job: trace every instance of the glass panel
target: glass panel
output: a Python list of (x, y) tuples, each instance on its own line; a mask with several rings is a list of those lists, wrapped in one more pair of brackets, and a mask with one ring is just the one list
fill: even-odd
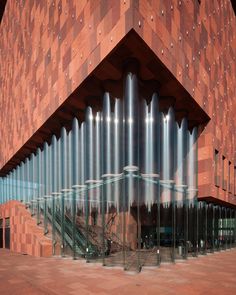
[(74, 213), (76, 217), (75, 224), (76, 225), (73, 230), (74, 231), (73, 236), (74, 242), (73, 257), (75, 258), (86, 257), (87, 239), (86, 215), (86, 196), (87, 194), (85, 185), (79, 185), (76, 187), (74, 187), (74, 198), (73, 203), (74, 201), (74, 206), (73, 210), (75, 210)]
[(160, 234), (159, 230), (160, 226), (160, 205), (159, 201), (160, 193), (160, 184), (159, 180), (160, 176), (160, 135), (159, 108), (157, 94), (154, 94), (149, 105), (144, 101), (142, 106), (143, 114), (141, 118), (142, 126), (141, 140), (144, 142), (143, 152), (140, 156), (141, 169), (140, 186), (140, 194), (139, 211), (141, 232), (140, 241), (140, 266), (160, 265)]
[(64, 193), (65, 199), (65, 230), (65, 254), (70, 255), (72, 256), (73, 252), (74, 239), (73, 232), (74, 228), (72, 212), (73, 207), (72, 209), (73, 200), (74, 196), (72, 188), (72, 169), (71, 164), (72, 160), (71, 156), (72, 150), (72, 132), (70, 131), (67, 135), (65, 139), (66, 141), (66, 146), (65, 155), (66, 159), (65, 168), (67, 175), (66, 174), (67, 180), (67, 187), (65, 195)]
[(61, 257), (67, 254), (71, 254), (72, 244), (73, 244), (72, 237), (72, 229), (71, 212), (72, 194), (72, 190), (69, 186), (69, 160), (68, 162), (69, 149), (68, 136), (65, 128), (63, 127), (61, 130), (61, 146), (60, 144), (61, 168), (60, 172), (61, 180), (61, 186), (62, 186), (60, 198), (60, 206), (61, 214), (60, 218), (61, 234)]
[(198, 161), (197, 152), (198, 147), (197, 146), (198, 130), (196, 126), (190, 131), (188, 131), (188, 144), (187, 167), (187, 171), (186, 169), (188, 187), (187, 192), (187, 216), (188, 214), (187, 221), (188, 224), (187, 229), (188, 231), (186, 245), (187, 250), (187, 254), (192, 256), (196, 256), (198, 252), (198, 205), (197, 196), (198, 192), (197, 187), (197, 173), (198, 175), (197, 165)]
[(123, 212), (121, 207), (123, 194), (122, 195), (123, 177), (123, 173), (118, 174), (118, 173), (106, 178), (103, 183), (103, 192), (105, 196), (104, 198), (106, 201), (106, 197), (108, 197), (108, 192), (111, 192), (111, 196), (113, 196), (107, 203), (107, 211), (104, 212), (105, 216), (104, 224), (105, 230), (104, 235), (105, 233), (105, 246), (104, 244), (105, 252), (105, 265), (110, 266), (118, 265), (119, 266), (123, 266), (123, 234), (122, 236), (123, 230)]
[(49, 191), (49, 183), (50, 179), (49, 177), (50, 173), (49, 168), (49, 147), (47, 142), (45, 142), (42, 156), (43, 158), (42, 176), (43, 182), (43, 195), (44, 201), (43, 199), (44, 213), (43, 219), (44, 229), (44, 234), (47, 234), (48, 232), (48, 217)]
[(222, 219), (222, 249), (225, 250), (227, 249), (227, 208), (223, 206), (222, 207), (221, 215)]
[(34, 162), (33, 166), (34, 166), (33, 170), (34, 168), (34, 198), (33, 196), (35, 207), (35, 215), (37, 215), (37, 204), (36, 206), (38, 195), (38, 181), (37, 177), (39, 176), (37, 176), (38, 170), (38, 161), (37, 157), (38, 157), (37, 155), (33, 155)]
[(175, 130), (174, 113), (171, 107), (166, 115), (162, 114), (161, 117), (161, 124), (162, 128), (161, 133), (161, 160), (162, 158), (161, 167), (161, 180), (160, 213), (160, 253), (162, 262), (166, 261), (169, 262), (175, 260), (175, 253), (174, 249), (175, 243), (175, 205), (174, 174), (175, 134)]
[[(86, 218), (87, 194), (85, 182), (86, 172), (86, 128), (85, 123), (82, 123), (80, 128), (79, 135), (77, 134), (79, 138), (79, 142), (77, 142), (78, 148), (80, 152), (79, 154), (80, 156), (77, 161), (79, 161), (78, 169), (78, 176), (75, 172), (74, 176), (78, 185), (78, 191), (76, 195), (76, 207), (77, 211), (76, 218), (76, 244), (78, 248), (77, 255), (81, 256), (86, 257), (87, 239), (87, 231)], [(76, 140), (76, 136), (74, 139)]]
[(214, 207), (214, 221), (213, 225), (214, 235), (214, 251), (219, 251), (220, 249), (220, 238), (219, 227), (220, 217), (220, 213), (219, 206), (217, 205), (215, 206)]
[(231, 212), (230, 208), (226, 208), (226, 247), (227, 249), (231, 248)]
[[(159, 99), (155, 91), (148, 103), (144, 100), (142, 91), (138, 92), (138, 80), (133, 66), (126, 74), (124, 84), (124, 99), (113, 98), (107, 91), (104, 95), (102, 110), (87, 108), (84, 122), (80, 124), (74, 117), (71, 131), (67, 132), (64, 126), (61, 130), (61, 137), (57, 140), (56, 135), (52, 136), (51, 146), (45, 141), (42, 150), (38, 148), (36, 154), (33, 154), (1, 180), (2, 202), (15, 198), (30, 204), (31, 214), (36, 216), (38, 224), (44, 225), (45, 234), (52, 234), (53, 254), (71, 255), (75, 258), (84, 257), (88, 260), (99, 261), (107, 265), (121, 265), (128, 270), (141, 270), (141, 266), (158, 265), (162, 262), (174, 262), (176, 258), (186, 258), (190, 255), (196, 255), (199, 244), (201, 253), (205, 253), (207, 249), (213, 249), (216, 232), (221, 244), (231, 245), (233, 227), (231, 222), (233, 213), (224, 210), (215, 212), (215, 208), (211, 205), (207, 206), (204, 202), (199, 202), (199, 220), (197, 205), (197, 128), (189, 131), (186, 117), (182, 120), (180, 126), (176, 123), (174, 111), (171, 106), (165, 115), (159, 111)], [(197, 227), (200, 231), (198, 237)]]
[[(86, 231), (86, 257), (87, 261), (99, 261), (104, 263), (104, 255), (105, 255), (104, 251), (105, 246), (104, 235), (104, 214), (106, 214), (106, 210), (103, 206), (102, 191), (102, 182), (98, 180), (96, 183), (94, 178), (93, 182), (87, 182), (86, 202), (85, 207), (86, 221), (85, 225)], [(104, 202), (105, 205), (105, 199)]]
[(7, 189), (8, 201), (12, 200), (11, 199), (11, 195), (9, 194), (11, 194), (10, 183), (11, 185), (10, 180), (10, 172), (7, 177)]
[(140, 196), (139, 193), (139, 172), (140, 174), (138, 154), (139, 140), (139, 115), (139, 100), (137, 88), (137, 78), (135, 74), (129, 72), (126, 77), (125, 84), (124, 111), (124, 142), (125, 140), (124, 149), (124, 181), (123, 204), (122, 208), (123, 216), (123, 238), (124, 260), (125, 270), (140, 270), (141, 266), (139, 259), (139, 251), (141, 247), (140, 242), (139, 201)]
[(207, 207), (205, 202), (201, 201), (198, 204), (198, 226), (199, 232), (198, 236), (199, 254), (206, 254), (207, 244), (207, 218), (206, 209)]
[(58, 169), (57, 164), (58, 164), (57, 145), (57, 140), (55, 135), (52, 136), (51, 149), (51, 187), (52, 189), (50, 201), (50, 208), (48, 214), (49, 222), (51, 223), (52, 231), (52, 239), (53, 255), (55, 255), (56, 237), (55, 217), (55, 196), (58, 194), (57, 189), (57, 173)]
[(213, 228), (214, 224), (213, 215), (213, 206), (212, 204), (208, 204), (207, 207), (207, 251), (209, 252), (213, 252), (214, 238), (214, 233)]
[(233, 239), (234, 243), (234, 247), (236, 247), (236, 211), (234, 208), (233, 210), (233, 214), (234, 218), (233, 216), (234, 226), (234, 238)]
[(222, 221), (222, 207), (220, 206), (218, 206), (219, 215), (218, 226), (218, 238), (219, 246), (219, 250), (221, 250), (223, 246), (223, 239), (222, 224), (223, 224)]
[(87, 261), (94, 260), (99, 260), (104, 259), (104, 218), (103, 211), (104, 209), (103, 204), (101, 172), (100, 153), (100, 134), (101, 130), (99, 114), (97, 114), (96, 118), (98, 118), (95, 123), (95, 118), (90, 107), (88, 107), (86, 113), (86, 165), (86, 176), (85, 183), (87, 187), (86, 193), (85, 206), (85, 218), (86, 216), (85, 225), (86, 253), (86, 257)]
[[(105, 265), (110, 266), (118, 265), (123, 266), (123, 221), (122, 201), (123, 195), (123, 175), (122, 164), (123, 160), (122, 155), (122, 136), (123, 120), (121, 99), (114, 99), (114, 112), (112, 112), (110, 98), (107, 93), (104, 98), (103, 117), (102, 131), (103, 141), (103, 191), (104, 213), (104, 247)], [(96, 121), (99, 119), (97, 116)]]
[[(54, 254), (61, 254), (61, 215), (61, 193), (56, 193), (58, 194), (53, 195), (54, 204), (53, 203), (52, 206), (52, 212), (55, 212), (55, 216), (53, 226), (54, 229), (55, 227), (54, 239), (53, 243), (54, 247), (53, 252), (54, 250)], [(53, 204), (55, 207), (55, 209), (53, 208)]]
[(25, 167), (25, 171), (26, 175), (25, 176), (25, 184), (26, 188), (25, 191), (26, 199), (26, 203), (28, 206), (30, 199), (30, 173), (29, 168), (30, 170), (30, 165), (29, 158), (27, 158), (26, 161)]
[(197, 256), (198, 254), (198, 211), (197, 204), (198, 206), (197, 199), (193, 200), (190, 203), (189, 201), (188, 208), (188, 240), (189, 242), (187, 243), (188, 249), (188, 255), (191, 256)]
[(232, 209), (230, 209), (230, 248), (234, 247), (234, 210)]
[(176, 158), (175, 179), (176, 183), (175, 185), (176, 203), (175, 201), (176, 206), (176, 210), (175, 214), (176, 220), (176, 230), (175, 253), (175, 258), (177, 259), (186, 258), (188, 253), (187, 254), (188, 232), (188, 209), (187, 188), (187, 184), (186, 173), (187, 165), (186, 161), (187, 157), (187, 146), (188, 140), (187, 135), (188, 137), (187, 130), (187, 120), (183, 119), (179, 127), (178, 123), (176, 123), (176, 130), (177, 134), (176, 141)]
[(226, 237), (225, 230), (226, 220), (225, 207), (220, 207), (220, 248), (221, 250), (226, 249)]
[(5, 188), (5, 176), (3, 179), (3, 203), (5, 203), (5, 195), (6, 197)]

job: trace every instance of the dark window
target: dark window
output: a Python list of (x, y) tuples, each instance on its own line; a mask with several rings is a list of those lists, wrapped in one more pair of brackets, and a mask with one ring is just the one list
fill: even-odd
[(220, 186), (220, 182), (219, 169), (219, 153), (216, 149), (215, 151), (214, 156), (215, 169), (214, 174), (215, 180), (215, 184), (216, 186)]
[(8, 227), (10, 227), (10, 218), (6, 218), (5, 221), (5, 225), (6, 229)]
[(6, 218), (5, 221), (5, 247), (6, 249), (10, 249), (10, 218)]
[(227, 184), (226, 177), (226, 159), (223, 155), (222, 158), (222, 186), (223, 190), (226, 190), (227, 188), (226, 182)]

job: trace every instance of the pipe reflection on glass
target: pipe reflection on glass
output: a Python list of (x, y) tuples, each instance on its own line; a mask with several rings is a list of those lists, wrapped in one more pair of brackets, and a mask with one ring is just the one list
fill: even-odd
[[(85, 183), (86, 179), (86, 172), (87, 174), (86, 167), (86, 156), (87, 158), (86, 151), (86, 124), (87, 123), (83, 122), (80, 127), (80, 140), (79, 144), (80, 156), (80, 167), (79, 172), (80, 170), (79, 179), (79, 185), (83, 188), (84, 186), (84, 190), (86, 187)], [(85, 190), (80, 192), (78, 203), (79, 208), (81, 208), (81, 212), (84, 213), (85, 211), (86, 204), (85, 197)]]
[(107, 91), (104, 95), (103, 104), (103, 122), (102, 120), (103, 126), (103, 179), (104, 184), (103, 201), (103, 205), (106, 213), (111, 205), (112, 199), (111, 195), (111, 184), (106, 182), (113, 177), (112, 176), (112, 160), (111, 162), (112, 152), (111, 135), (113, 120), (111, 109), (110, 96), (108, 92)]
[[(101, 156), (101, 116), (100, 112), (97, 112), (95, 118), (95, 127), (94, 125), (95, 131), (95, 160), (94, 158), (95, 166), (95, 183), (100, 181), (101, 177), (101, 161), (102, 157)], [(90, 199), (90, 206), (94, 208), (94, 209), (98, 209), (101, 210), (102, 203), (101, 202), (101, 189), (99, 185), (98, 187), (94, 188), (93, 191), (93, 196), (91, 201)]]
[(144, 128), (143, 132), (144, 144), (144, 156), (140, 155), (142, 161), (143, 157), (143, 166), (141, 175), (143, 180), (144, 180), (143, 185), (143, 192), (141, 196), (142, 202), (147, 205), (148, 211), (150, 211), (152, 205), (157, 201), (156, 196), (157, 191), (156, 190), (156, 185), (148, 180), (155, 181), (159, 178), (158, 169), (158, 161), (159, 163), (158, 154), (158, 149), (159, 133), (157, 128), (159, 116), (159, 112), (158, 99), (156, 94), (154, 94), (150, 103), (150, 105), (147, 105), (145, 100), (143, 103), (143, 108), (144, 112), (143, 117), (143, 124)]
[(51, 142), (52, 148), (52, 155), (51, 159), (52, 163), (52, 167), (51, 171), (52, 175), (52, 191), (53, 193), (57, 192), (58, 187), (57, 182), (57, 173), (58, 169), (57, 164), (58, 164), (57, 159), (57, 140), (55, 135), (53, 135), (52, 138), (52, 144)]
[(56, 171), (57, 175), (57, 192), (61, 192), (62, 186), (61, 175), (62, 165), (61, 148), (61, 138), (62, 137), (58, 138), (57, 143), (57, 173)]
[(125, 196), (128, 208), (137, 200), (137, 188), (135, 185), (134, 175), (133, 174), (138, 172), (139, 168), (138, 161), (138, 128), (139, 124), (138, 120), (139, 116), (139, 100), (137, 88), (137, 78), (135, 74), (128, 72), (125, 81), (124, 107), (124, 119), (125, 149), (124, 158), (125, 156), (125, 165), (124, 170), (127, 178), (126, 189), (126, 196)]
[[(114, 162), (114, 171), (115, 177), (121, 174), (122, 172), (122, 162), (121, 164), (122, 158), (121, 141), (122, 133), (122, 129), (121, 131), (122, 125), (122, 109), (121, 100), (119, 99), (115, 99), (114, 114), (113, 132), (114, 136), (114, 150), (113, 157), (112, 161)], [(114, 207), (118, 209), (118, 212), (121, 206), (121, 202), (120, 193), (121, 185), (119, 181), (115, 181), (114, 184)]]
[[(72, 188), (72, 131), (69, 131), (67, 137), (67, 149), (66, 154), (68, 163), (67, 164), (67, 177), (68, 181), (67, 188), (70, 189)], [(65, 206), (67, 210), (69, 210), (70, 213), (72, 208), (71, 209), (72, 201), (71, 192), (68, 191), (68, 193), (66, 199)]]
[(181, 120), (180, 127), (177, 122), (176, 125), (176, 130), (177, 136), (176, 149), (177, 149), (176, 154), (176, 158), (175, 179), (177, 191), (176, 192), (176, 197), (177, 207), (183, 205), (184, 192), (186, 183), (186, 170), (187, 164), (186, 166), (187, 148), (187, 122), (186, 118), (185, 118)]
[(188, 177), (187, 179), (189, 194), (188, 192), (188, 197), (190, 201), (194, 201), (195, 197), (196, 199), (197, 185), (197, 145), (197, 127), (196, 127), (194, 128), (193, 128), (192, 132), (188, 131), (188, 141), (187, 139), (188, 145), (188, 162), (187, 173)]
[[(174, 211), (175, 189), (179, 215), (178, 243), (182, 238), (182, 226), (183, 198), (183, 190), (188, 184), (188, 195), (190, 200), (196, 201), (197, 175), (197, 127), (189, 132), (186, 118), (183, 119), (179, 127), (176, 122), (173, 107), (169, 108), (167, 114), (160, 113), (158, 95), (154, 93), (149, 103), (139, 96), (137, 76), (129, 71), (124, 80), (124, 99), (113, 98), (112, 93), (104, 92), (102, 110), (93, 109), (89, 106), (86, 110), (84, 122), (79, 123), (77, 118), (73, 119), (71, 131), (67, 132), (62, 126), (60, 139), (53, 134), (50, 145), (45, 141), (42, 152), (39, 147), (36, 152), (22, 162), (5, 177), (0, 179), (1, 202), (16, 198), (25, 202), (32, 200), (39, 199), (45, 195), (53, 195), (55, 214), (60, 215), (62, 203), (66, 208), (66, 213), (70, 213), (69, 190), (74, 187), (76, 195), (76, 213), (80, 223), (87, 230), (92, 227), (98, 222), (98, 226), (107, 226), (104, 222), (123, 212), (117, 219), (112, 220), (110, 228), (115, 231), (117, 227), (127, 232), (122, 237), (117, 246), (133, 250), (140, 246), (140, 234), (145, 226), (159, 227), (158, 236), (156, 240), (152, 237), (152, 242), (159, 247), (161, 239), (174, 241), (175, 221)], [(106, 242), (105, 237), (105, 228), (103, 228), (103, 246), (99, 245), (104, 251)], [(62, 191), (65, 198), (65, 203), (61, 202), (62, 198), (55, 197)], [(86, 252), (89, 244), (88, 233), (86, 231)], [(125, 226), (129, 225), (129, 229), (124, 229), (121, 224)], [(159, 231), (163, 226), (165, 233)], [(133, 237), (128, 237), (132, 231)], [(153, 218), (153, 214), (160, 215)]]
[(174, 166), (174, 137), (175, 127), (174, 116), (174, 112), (172, 107), (170, 107), (167, 114), (166, 115), (162, 113), (161, 117), (162, 117), (162, 152), (162, 181), (163, 179), (165, 185), (163, 188), (162, 192), (161, 201), (165, 206), (169, 207), (169, 206), (171, 202), (171, 192), (170, 188), (168, 184), (172, 182), (173, 182)]
[(80, 152), (79, 147), (79, 124), (77, 118), (74, 118), (72, 124), (72, 164), (72, 184), (74, 185), (78, 185), (80, 180), (79, 175), (80, 162), (79, 157)]
[(48, 190), (49, 172), (48, 166), (49, 160), (49, 147), (47, 142), (44, 143), (43, 155), (43, 159), (44, 157), (43, 162), (43, 173), (44, 179), (43, 184), (44, 182), (44, 196), (47, 196), (49, 192)]
[(60, 173), (61, 171), (61, 181), (62, 189), (68, 189), (68, 175), (67, 164), (68, 166), (67, 151), (68, 146), (67, 143), (67, 133), (65, 127), (62, 127), (61, 132), (61, 168)]
[(86, 141), (86, 125), (84, 121), (81, 125), (80, 130), (80, 156), (81, 154), (80, 161), (80, 173), (79, 184), (83, 185), (85, 184), (87, 171), (86, 170), (86, 148), (87, 150)]

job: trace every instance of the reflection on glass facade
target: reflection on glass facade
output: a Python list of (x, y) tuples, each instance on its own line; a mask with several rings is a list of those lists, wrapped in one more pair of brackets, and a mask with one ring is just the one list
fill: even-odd
[(235, 210), (204, 202), (197, 202), (197, 126), (189, 129), (187, 118), (183, 118), (180, 123), (176, 121), (174, 108), (170, 106), (165, 112), (160, 111), (158, 93), (153, 93), (152, 97), (143, 98), (139, 92), (139, 82), (135, 73), (129, 71), (124, 78), (124, 98), (113, 97), (111, 93), (104, 93), (102, 110), (98, 111), (89, 106), (85, 111), (85, 121), (80, 123), (75, 117), (70, 132), (63, 127), (59, 139), (53, 134), (50, 143), (44, 142), (43, 149), (39, 148), (4, 177), (0, 178), (0, 188), (1, 204), (10, 200), (19, 200), (28, 205), (38, 224), (43, 224), (45, 234), (50, 233), (52, 237), (54, 255), (56, 247), (60, 245), (61, 255), (71, 255), (75, 258), (83, 257), (88, 261), (100, 261), (105, 265), (120, 265), (128, 270), (133, 269), (140, 270), (142, 266), (159, 264), (166, 261), (172, 261), (232, 247), (235, 243)]

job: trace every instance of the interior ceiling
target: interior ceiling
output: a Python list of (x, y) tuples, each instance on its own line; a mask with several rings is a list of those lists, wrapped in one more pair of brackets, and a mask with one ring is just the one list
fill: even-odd
[(50, 141), (53, 134), (59, 136), (61, 127), (64, 126), (69, 130), (74, 117), (78, 118), (80, 122), (84, 121), (85, 112), (86, 106), (93, 106), (93, 110), (97, 111), (102, 109), (103, 93), (108, 90), (114, 97), (122, 97), (123, 88), (122, 90), (124, 67), (126, 62), (132, 58), (138, 61), (138, 66), (139, 86), (141, 95), (146, 99), (150, 99), (154, 91), (158, 92), (160, 100), (160, 109), (165, 112), (170, 105), (174, 106), (177, 121), (180, 121), (183, 117), (187, 117), (190, 128), (197, 125), (205, 125), (210, 119), (185, 89), (156, 56), (153, 52), (139, 36), (132, 30), (96, 68), (87, 78), (48, 119), (3, 168), (1, 169), (0, 174), (3, 176), (33, 152), (35, 152), (38, 147), (42, 147), (44, 141)]

